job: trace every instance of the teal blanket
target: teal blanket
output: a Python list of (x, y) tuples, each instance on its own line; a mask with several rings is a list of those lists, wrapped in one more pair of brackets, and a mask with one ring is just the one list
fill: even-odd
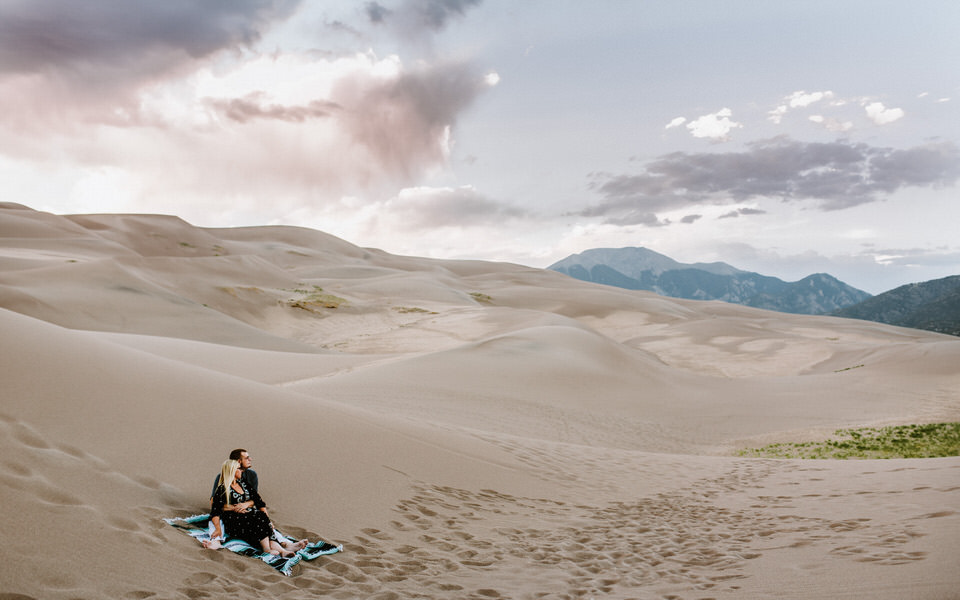
[[(304, 548), (296, 552), (295, 556), (287, 558), (270, 554), (252, 546), (240, 539), (232, 538), (228, 535), (227, 539), (222, 543), (222, 547), (241, 555), (256, 558), (266, 563), (285, 576), (290, 576), (294, 567), (303, 560), (312, 560), (320, 556), (334, 554), (343, 550), (343, 545), (335, 545), (322, 540), (310, 543)], [(210, 541), (209, 524), (210, 514), (201, 514), (190, 517), (163, 519), (166, 523), (179, 529), (201, 542)], [(280, 531), (274, 530), (281, 541), (297, 541), (286, 537)]]

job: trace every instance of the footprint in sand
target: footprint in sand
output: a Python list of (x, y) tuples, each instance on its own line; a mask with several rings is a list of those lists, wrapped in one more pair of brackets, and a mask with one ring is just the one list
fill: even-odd
[(44, 482), (36, 482), (32, 487), (35, 495), (39, 500), (45, 503), (62, 506), (79, 506), (83, 504), (82, 500), (70, 493), (52, 486)]
[(23, 444), (30, 447), (40, 449), (50, 449), (51, 447), (40, 435), (31, 428), (21, 423), (15, 423), (12, 427), (13, 437)]
[(135, 521), (117, 516), (111, 515), (106, 518), (109, 525), (110, 525), (116, 529), (129, 532), (137, 531), (141, 528)]
[(361, 529), (361, 532), (369, 536), (378, 540), (384, 541), (388, 541), (392, 539), (391, 536), (383, 532), (378, 529), (372, 528)]
[(17, 462), (2, 461), (0, 464), (5, 470), (14, 475), (20, 477), (28, 477), (32, 476), (33, 472), (30, 468)]
[(323, 566), (332, 573), (350, 581), (356, 583), (363, 582), (368, 579), (367, 575), (361, 570), (345, 563), (334, 561), (330, 561)]
[(208, 572), (197, 572), (187, 577), (184, 581), (184, 583), (190, 586), (196, 586), (205, 585), (215, 580), (217, 576)]

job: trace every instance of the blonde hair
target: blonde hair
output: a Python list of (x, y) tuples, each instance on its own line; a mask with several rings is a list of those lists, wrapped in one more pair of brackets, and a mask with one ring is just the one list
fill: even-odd
[(229, 501), (229, 488), (234, 480), (236, 472), (240, 467), (240, 461), (229, 459), (223, 463), (221, 471), (220, 484), (223, 487), (225, 499), (225, 506), (232, 506)]

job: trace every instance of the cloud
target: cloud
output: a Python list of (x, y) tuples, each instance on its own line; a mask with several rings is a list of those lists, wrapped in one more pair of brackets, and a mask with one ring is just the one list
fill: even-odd
[(743, 207), (734, 210), (723, 214), (718, 217), (718, 219), (737, 218), (742, 215), (754, 215), (765, 214), (768, 212), (760, 209), (751, 208), (747, 207)]
[(289, 16), (300, 0), (233, 0), (229, 2), (130, 2), (126, 0), (86, 0), (82, 2), (64, 2), (60, 0), (32, 0), (28, 2), (0, 2), (0, 77), (25, 76), (59, 84), (77, 94), (92, 96), (125, 91), (225, 50), (251, 47), (275, 21)]
[[(724, 108), (717, 112), (701, 116), (695, 120), (690, 122), (686, 126), (694, 137), (701, 138), (707, 138), (718, 141), (725, 141), (729, 139), (729, 133), (732, 129), (742, 127), (742, 124), (731, 120), (732, 112), (730, 108)], [(678, 121), (675, 118), (672, 123)]]
[(218, 98), (211, 98), (206, 101), (213, 109), (229, 119), (241, 123), (245, 123), (254, 119), (271, 119), (289, 122), (303, 122), (310, 119), (328, 117), (343, 107), (335, 103), (321, 100), (313, 100), (305, 105), (285, 105), (267, 102), (267, 94), (262, 91), (255, 91), (241, 98), (226, 99)]
[(442, 188), (420, 187), (404, 189), (393, 199), (384, 203), (377, 216), (378, 221), (392, 221), (396, 227), (408, 230), (426, 230), (442, 227), (470, 227), (498, 225), (508, 220), (529, 216), (527, 211), (495, 201), (481, 194), (470, 185), (456, 188)]
[(384, 78), (373, 71), (361, 72), (340, 80), (333, 86), (329, 100), (345, 109), (338, 114), (337, 122), (352, 142), (357, 143), (368, 149), (383, 168), (402, 181), (409, 183), (422, 173), (422, 167), (441, 164), (447, 157), (450, 130), (456, 122), (458, 114), (471, 105), (476, 98), (490, 87), (489, 79), (470, 63), (450, 62), (431, 65), (421, 65), (414, 69), (401, 71), (395, 76)]
[(671, 224), (670, 219), (661, 219), (657, 214), (650, 212), (645, 212), (638, 210), (625, 212), (622, 216), (608, 218), (603, 223), (620, 227), (627, 227), (636, 225), (640, 225), (648, 227), (664, 227)]
[(697, 214), (692, 214), (684, 216), (679, 221), (684, 224), (691, 224), (702, 218), (703, 215)]
[(686, 117), (678, 117), (671, 120), (665, 127), (665, 129), (671, 129), (683, 125), (686, 121)]
[(370, 22), (376, 24), (380, 24), (384, 23), (392, 12), (387, 8), (377, 2), (367, 2), (364, 8), (366, 14)]
[(784, 116), (792, 109), (806, 107), (825, 99), (832, 99), (835, 94), (831, 91), (820, 91), (808, 93), (802, 90), (793, 93), (783, 98), (784, 102), (779, 105), (768, 113), (768, 119), (775, 124), (780, 124)]
[[(89, 2), (91, 13), (105, 21), (69, 19), (75, 3), (69, 3), (62, 20), (91, 31), (72, 31), (49, 10), (34, 9), (34, 27), (0, 19), (0, 29), (26, 39), (42, 30), (41, 21), (80, 40), (60, 59), (49, 49), (45, 59), (16, 59), (6, 39), (0, 36), (0, 95), (0, 155), (35, 161), (55, 161), (62, 169), (111, 169), (146, 200), (153, 190), (221, 206), (256, 197), (295, 197), (307, 204), (338, 202), (341, 195), (381, 196), (415, 184), (424, 175), (444, 165), (459, 115), (496, 82), (496, 76), (467, 61), (418, 61), (410, 68), (394, 55), (379, 59), (371, 53), (338, 56), (317, 52), (256, 54), (257, 48), (241, 54), (217, 52), (237, 49), (256, 40), (260, 31), (290, 3), (244, 0), (234, 3), (147, 3), (133, 11), (121, 11), (115, 25), (107, 9), (117, 7), (102, 0)], [(180, 46), (174, 24), (152, 23), (139, 39), (129, 33), (103, 34), (122, 27), (131, 12), (145, 22), (165, 17), (171, 22), (190, 21), (191, 34), (208, 41), (185, 40)], [(113, 72), (115, 78), (98, 89), (86, 89), (80, 70)], [(1, 16), (12, 17), (9, 3), (0, 3)], [(48, 7), (48, 0), (40, 0), (37, 7)]]
[(80, 3), (57, 0), (32, 0), (28, 2), (0, 2), (0, 137), (9, 132), (18, 138), (10, 145), (0, 138), (0, 148), (23, 156), (53, 151), (46, 136), (91, 137), (90, 128), (97, 125), (120, 127), (156, 126), (155, 116), (145, 111), (144, 94), (160, 86), (185, 79), (198, 70), (219, 60), (243, 56), (278, 22), (291, 15), (300, 0), (238, 0), (234, 2), (132, 2), (125, 0), (86, 0)]
[[(217, 214), (227, 223), (288, 214), (318, 215), (327, 222), (363, 213), (443, 168), (451, 150), (457, 121), (478, 97), (496, 85), (500, 76), (467, 60), (421, 58), (406, 64), (396, 55), (287, 50), (274, 46), (264, 53), (260, 43), (272, 27), (295, 12), (301, 0), (237, 0), (212, 2), (115, 0), (0, 2), (0, 164), (9, 159), (23, 175), (42, 172), (38, 165), (54, 166), (71, 184), (56, 193), (60, 205), (84, 205), (84, 210), (138, 211), (144, 207), (191, 216)], [(418, 44), (478, 2), (403, 2), (383, 3), (381, 18), (419, 30)], [(511, 209), (476, 194), (468, 200), (462, 192), (450, 192), (445, 202), (420, 198), (390, 208), (404, 214), (402, 206), (423, 206), (425, 223), (446, 214), (464, 214), (482, 222), (486, 213), (512, 219)], [(377, 7), (367, 5), (367, 18), (374, 18)]]
[(749, 144), (746, 151), (722, 153), (671, 153), (651, 162), (638, 174), (596, 174), (590, 186), (601, 195), (601, 202), (582, 211), (580, 216), (604, 218), (606, 223), (663, 224), (656, 216), (658, 212), (682, 209), (699, 204), (728, 204), (764, 198), (795, 202), (813, 200), (823, 210), (837, 210), (879, 200), (903, 187), (934, 187), (952, 185), (960, 175), (960, 149), (948, 142), (930, 144), (902, 150), (841, 141), (830, 143), (804, 143), (784, 136)]
[(825, 99), (830, 99), (834, 95), (832, 91), (821, 91), (809, 93), (802, 91), (797, 91), (787, 97), (788, 103), (791, 108), (805, 107)]
[(878, 125), (885, 125), (897, 121), (905, 116), (905, 112), (899, 108), (887, 108), (880, 102), (874, 102), (869, 104), (865, 105), (865, 110), (868, 117), (873, 122)]
[(370, 22), (376, 25), (384, 25), (393, 27), (404, 36), (415, 36), (429, 32), (438, 32), (444, 29), (451, 19), (464, 16), (469, 8), (480, 5), (483, 0), (404, 0), (392, 9), (376, 1), (368, 2), (365, 6), (365, 13)]
[(890, 266), (927, 267), (954, 267), (960, 263), (960, 251), (952, 250), (948, 248), (887, 248), (875, 249), (871, 248), (862, 252), (862, 256), (869, 256), (878, 264)]
[(851, 121), (843, 121), (830, 117), (825, 117), (821, 115), (812, 115), (808, 117), (809, 121), (819, 124), (829, 131), (836, 132), (845, 132), (851, 130), (854, 126)]

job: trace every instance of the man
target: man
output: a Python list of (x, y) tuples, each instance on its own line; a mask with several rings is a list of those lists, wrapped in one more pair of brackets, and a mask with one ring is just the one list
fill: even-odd
[[(238, 461), (243, 472), (241, 478), (247, 488), (253, 492), (258, 492), (258, 477), (255, 471), (251, 470), (252, 461), (248, 452), (245, 449), (239, 448), (234, 450), (229, 454), (229, 459)], [(220, 482), (220, 473), (216, 477), (211, 493), (211, 501)]]

